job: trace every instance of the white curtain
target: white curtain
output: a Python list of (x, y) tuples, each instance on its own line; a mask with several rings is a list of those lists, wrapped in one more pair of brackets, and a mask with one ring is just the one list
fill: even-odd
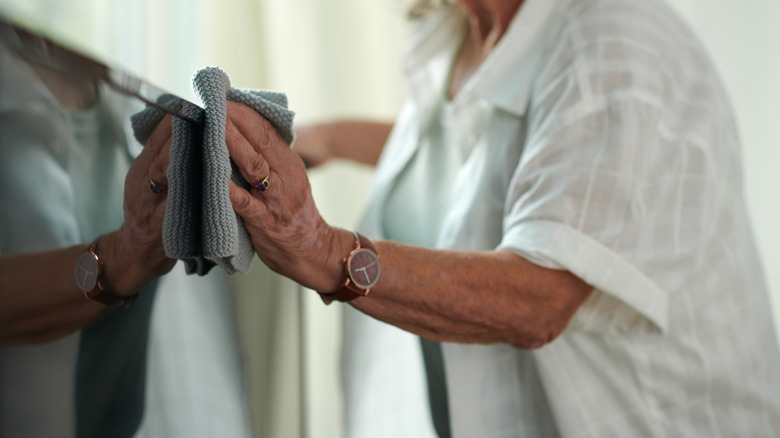
[[(280, 90), (287, 93), (298, 124), (320, 119), (342, 116), (393, 117), (405, 94), (398, 60), (408, 41), (410, 26), (403, 17), (403, 0), (223, 0), (115, 1), (87, 0), (0, 0), (0, 6), (32, 22), (45, 23), (50, 31), (181, 96), (195, 100), (190, 89), (190, 75), (205, 65), (219, 65), (229, 74), (234, 86)], [(205, 281), (175, 273), (160, 297), (153, 324), (154, 341), (171, 347), (151, 357), (150, 382), (150, 407), (145, 436), (214, 436), (212, 427), (226, 421), (237, 436), (244, 432), (241, 411), (229, 418), (210, 418), (208, 405), (192, 406), (184, 417), (165, 403), (169, 389), (197, 401), (213, 376), (234, 372), (244, 365), (244, 388), (227, 388), (225, 395), (239, 401), (246, 390), (252, 428), (256, 437), (343, 437), (339, 364), (340, 314), (339, 305), (323, 306), (315, 294), (275, 275), (256, 260), (249, 275), (211, 276)], [(780, 160), (780, 134), (774, 119), (780, 112), (780, 35), (775, 24), (780, 21), (780, 3), (775, 0), (720, 1), (669, 0), (694, 26), (711, 52), (732, 96), (744, 140), (748, 203), (774, 302), (775, 318), (780, 321), (780, 203), (777, 196), (780, 174), (774, 168)], [(325, 219), (335, 226), (352, 228), (361, 212), (372, 176), (371, 169), (338, 161), (310, 173), (315, 197)], [(178, 361), (194, 360), (198, 352), (185, 347), (194, 345), (210, 345), (209, 356), (224, 356), (189, 377), (190, 390), (172, 388), (187, 383), (181, 374), (172, 379)], [(239, 352), (217, 344), (232, 337), (237, 326)], [(181, 324), (178, 331), (171, 329), (171, 319)], [(191, 415), (201, 408), (203, 416)]]

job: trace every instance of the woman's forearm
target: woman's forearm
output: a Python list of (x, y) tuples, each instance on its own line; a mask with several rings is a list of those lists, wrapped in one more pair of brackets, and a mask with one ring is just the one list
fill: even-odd
[(521, 348), (538, 348), (558, 336), (565, 328), (577, 309), (588, 296), (592, 288), (569, 272), (542, 268), (512, 253), (500, 251), (473, 252), (425, 249), (379, 240), (376, 244), (382, 262), (383, 270), (381, 279), (368, 296), (355, 299), (350, 303), (356, 308), (376, 318), (432, 340), (471, 343), (508, 343)]
[(296, 140), (293, 147), (310, 167), (318, 165), (334, 158), (347, 159), (372, 166), (376, 164), (386, 141), (392, 129), (392, 123), (361, 120), (346, 119), (335, 121), (305, 125), (296, 130)]
[(344, 120), (328, 123), (327, 128), (330, 132), (331, 149), (336, 157), (349, 159), (369, 165), (376, 165), (383, 148), (392, 129), (392, 123), (360, 120)]
[[(75, 281), (75, 269), (78, 257), (90, 247), (89, 243), (61, 249), (35, 253), (0, 255), (0, 344), (5, 345), (29, 344), (50, 341), (66, 335), (87, 325), (107, 309), (106, 305), (94, 300), (88, 300)], [(136, 263), (117, 263), (117, 233), (110, 233), (101, 238), (99, 248), (100, 256), (103, 261), (103, 279), (115, 295), (126, 296), (132, 295), (155, 276), (148, 268), (139, 269)]]
[(90, 246), (85, 244), (62, 249), (38, 253), (7, 255), (0, 257), (0, 334), (0, 344), (6, 345), (35, 343), (49, 341), (68, 334), (86, 325), (105, 310), (105, 306), (100, 303), (86, 300), (83, 293), (78, 287), (74, 278), (74, 269), (77, 259)]

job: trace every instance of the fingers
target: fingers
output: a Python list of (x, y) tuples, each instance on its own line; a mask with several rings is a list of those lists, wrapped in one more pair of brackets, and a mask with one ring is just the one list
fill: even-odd
[(165, 191), (168, 185), (167, 176), (167, 171), (172, 140), (172, 124), (170, 116), (166, 116), (158, 125), (144, 148), (146, 155), (145, 160), (147, 168), (147, 177), (150, 190), (155, 194), (159, 194)]
[(154, 156), (159, 155), (161, 151), (165, 146), (170, 144), (172, 136), (172, 118), (170, 115), (166, 115), (158, 124), (149, 138), (141, 154), (142, 155), (149, 155)]
[(253, 146), (229, 118), (226, 125), (226, 141), (231, 156), (238, 166), (242, 175), (246, 181), (255, 186), (269, 176), (271, 172), (271, 168), (269, 164), (262, 154)]
[[(265, 178), (268, 173), (262, 164), (258, 161), (253, 162), (249, 157), (247, 145), (253, 150), (255, 154), (260, 154), (271, 170), (281, 174), (289, 170), (291, 163), (291, 156), (298, 157), (291, 150), (278, 133), (274, 126), (267, 120), (250, 108), (244, 105), (228, 101), (228, 119), (226, 135), (231, 154), (235, 152), (232, 147), (244, 149), (236, 160), (240, 167), (251, 175), (243, 175), (251, 182)], [(238, 159), (246, 161), (240, 163)], [(244, 141), (238, 140), (243, 137)]]
[(229, 197), (236, 213), (245, 219), (250, 218), (257, 217), (257, 210), (258, 206), (254, 203), (261, 202), (257, 199), (252, 197), (249, 192), (237, 186), (233, 181), (229, 181)]
[(152, 161), (148, 168), (148, 182), (152, 193), (159, 194), (166, 191), (168, 186), (167, 171), (169, 163), (169, 155), (171, 144), (170, 140), (163, 147), (159, 154)]

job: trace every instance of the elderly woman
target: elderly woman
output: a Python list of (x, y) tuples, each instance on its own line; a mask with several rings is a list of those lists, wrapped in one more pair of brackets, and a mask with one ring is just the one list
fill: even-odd
[(743, 201), (739, 142), (728, 99), (708, 57), (686, 25), (660, 0), (459, 0), (427, 16), (405, 62), (412, 97), (392, 126), (353, 119), (301, 128), (294, 150), (315, 165), (334, 156), (378, 164), (375, 187), (359, 234), (330, 226), (317, 214), (303, 162), (256, 113), (238, 104), (230, 104), (227, 134), (231, 154), (247, 180), (259, 183), (248, 191), (231, 184), (231, 201), (250, 231), (258, 255), (270, 268), (320, 293), (325, 301), (342, 300), (366, 316), (348, 313), (346, 349), (371, 351), (371, 356), (345, 363), (346, 378), (363, 377), (347, 394), (347, 415), (381, 424), (387, 436), (401, 436), (408, 413), (384, 400), (404, 406), (404, 385), (394, 385), (398, 351), (382, 351), (377, 320), (441, 344), (443, 365), (436, 367), (437, 345), (424, 341), (436, 430), (442, 436), (767, 436), (780, 429), (780, 360), (765, 288)]
[(143, 412), (148, 332), (156, 278), (170, 270), (176, 262), (163, 254), (161, 231), (166, 195), (151, 192), (150, 183), (160, 191), (165, 183), (171, 128), (170, 117), (159, 125), (146, 147), (135, 159), (139, 146), (128, 140), (123, 122), (137, 108), (127, 105), (127, 99), (91, 79), (68, 74), (39, 63), (23, 61), (0, 42), (0, 244), (0, 426), (0, 437), (131, 436), (139, 426)]

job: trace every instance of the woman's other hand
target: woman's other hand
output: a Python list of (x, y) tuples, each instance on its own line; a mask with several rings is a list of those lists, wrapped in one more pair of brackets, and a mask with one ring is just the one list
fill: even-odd
[(319, 124), (310, 124), (297, 127), (295, 131), (295, 139), (292, 145), (293, 150), (297, 153), (304, 163), (307, 168), (313, 168), (324, 164), (330, 160), (333, 156), (327, 137), (327, 126)]
[(319, 166), (335, 158), (344, 159), (375, 167), (393, 125), (387, 122), (351, 119), (341, 120), (304, 125), (296, 128), (296, 138), (291, 148), (300, 156), (307, 168)]

